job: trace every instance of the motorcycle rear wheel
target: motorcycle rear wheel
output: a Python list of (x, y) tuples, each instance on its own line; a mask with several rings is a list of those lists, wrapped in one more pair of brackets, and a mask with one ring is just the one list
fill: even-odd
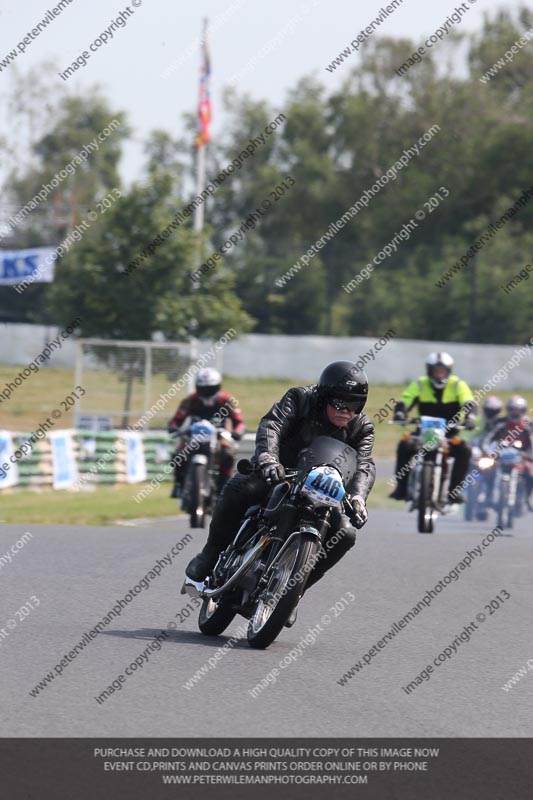
[[(248, 643), (252, 648), (265, 649), (275, 640), (281, 631), (303, 592), (309, 573), (304, 568), (313, 554), (317, 552), (318, 543), (310, 539), (298, 538), (277, 558), (271, 568), (272, 574), (264, 593), (267, 599), (262, 598), (258, 600), (254, 613), (249, 623), (247, 634)], [(292, 578), (294, 585), (290, 588), (286, 588)], [(268, 599), (274, 601), (276, 597), (280, 598), (275, 603), (269, 604)]]
[(200, 610), (198, 621), (198, 627), (203, 634), (209, 636), (218, 636), (224, 631), (233, 620), (236, 615), (235, 611), (211, 599), (204, 599), (203, 603)]

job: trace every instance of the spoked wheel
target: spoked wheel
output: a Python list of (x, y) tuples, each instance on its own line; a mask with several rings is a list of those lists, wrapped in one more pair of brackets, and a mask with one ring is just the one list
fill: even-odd
[(198, 624), (200, 631), (205, 635), (212, 636), (216, 636), (222, 633), (234, 619), (236, 612), (213, 599), (204, 599), (199, 615)]
[(433, 533), (434, 529), (434, 525), (435, 511), (432, 506), (433, 482), (433, 474), (434, 472), (432, 463), (424, 463), (421, 476), (419, 501), (418, 510), (418, 531), (421, 533)]
[(309, 572), (304, 569), (310, 558), (318, 549), (318, 544), (310, 539), (296, 538), (283, 552), (270, 568), (271, 576), (268, 584), (257, 603), (254, 613), (250, 621), (247, 633), (248, 642), (252, 648), (262, 649), (268, 647), (278, 636), (298, 601), (305, 586)]

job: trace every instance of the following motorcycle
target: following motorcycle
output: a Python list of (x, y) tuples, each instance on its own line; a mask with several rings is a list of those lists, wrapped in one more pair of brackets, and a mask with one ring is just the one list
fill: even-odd
[[(264, 505), (255, 505), (248, 509), (234, 540), (221, 554), (211, 574), (205, 581), (196, 582), (186, 576), (181, 592), (203, 599), (198, 622), (200, 631), (206, 635), (220, 635), (238, 613), (248, 620), (247, 639), (250, 647), (263, 649), (269, 646), (280, 633), (303, 593), (310, 571), (319, 558), (324, 557), (328, 546), (327, 535), (331, 527), (330, 517), (335, 510), (354, 511), (346, 498), (346, 487), (357, 469), (356, 453), (350, 446), (328, 437), (321, 436), (300, 453), (296, 470), (286, 470), (285, 478), (270, 491)], [(241, 460), (237, 466), (238, 472), (261, 478), (248, 460)]]
[[(388, 424), (416, 425), (414, 432), (406, 435), (415, 444), (417, 451), (413, 466), (410, 471), (407, 486), (407, 499), (410, 503), (409, 511), (417, 510), (417, 528), (420, 533), (433, 533), (438, 514), (447, 514), (454, 510), (447, 500), (449, 481), (448, 459), (449, 445), (447, 435), (447, 421), (441, 418), (426, 416), (404, 420), (393, 420)], [(454, 431), (465, 427), (455, 424)]]
[(504, 448), (494, 455), (496, 466), (496, 470), (493, 494), (493, 503), (497, 516), (497, 525), (501, 527), (513, 528), (515, 518), (522, 516), (527, 495), (525, 479), (525, 474), (527, 467), (525, 455), (521, 452), (522, 444), (521, 440), (515, 440), (511, 445)]
[(482, 440), (472, 440), (471, 445), (472, 452), (471, 459), (471, 467), (465, 481), (465, 493), (466, 497), (465, 512), (465, 520), (470, 521), (474, 520), (483, 521), (487, 520), (490, 506), (490, 502), (494, 485), (496, 456), (495, 454), (496, 444), (484, 444)]
[(217, 427), (209, 420), (192, 417), (186, 419), (176, 434), (182, 442), (178, 452), (187, 458), (181, 498), (181, 509), (190, 514), (190, 524), (192, 528), (205, 527), (207, 514), (211, 514), (221, 488), (220, 469), (220, 459), (223, 448), (234, 448), (234, 442), (230, 432), (223, 427)]

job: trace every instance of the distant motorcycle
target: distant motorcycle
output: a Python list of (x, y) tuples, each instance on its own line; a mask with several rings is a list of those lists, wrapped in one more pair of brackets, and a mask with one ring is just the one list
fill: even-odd
[[(433, 533), (437, 517), (453, 510), (447, 500), (449, 480), (448, 469), (448, 459), (449, 445), (446, 435), (447, 421), (441, 418), (426, 416), (402, 421), (391, 421), (390, 424), (415, 425), (415, 431), (410, 436), (417, 448), (414, 465), (410, 471), (407, 487), (407, 499), (410, 504), (409, 511), (417, 510), (417, 528), (420, 533)], [(465, 426), (455, 425), (455, 429), (460, 430)]]
[[(329, 519), (333, 508), (353, 510), (345, 498), (345, 487), (357, 469), (357, 455), (351, 447), (329, 437), (317, 437), (309, 448), (302, 451), (296, 470), (286, 471), (286, 478), (273, 488), (264, 506), (256, 505), (248, 509), (236, 537), (220, 556), (211, 574), (205, 581), (196, 582), (187, 577), (181, 591), (203, 599), (198, 622), (200, 631), (206, 635), (220, 635), (238, 613), (249, 620), (247, 637), (250, 647), (263, 649), (269, 646), (280, 633), (303, 593), (311, 568), (324, 549), (324, 543), (330, 527)], [(250, 461), (241, 460), (236, 468), (243, 474), (252, 474)]]
[(487, 446), (480, 442), (473, 440), (471, 444), (472, 451), (471, 460), (471, 468), (465, 481), (466, 489), (465, 520), (470, 521), (474, 520), (483, 521), (487, 520), (494, 486), (496, 456), (494, 452), (496, 445)]
[(223, 447), (234, 447), (233, 438), (228, 430), (216, 426), (208, 420), (193, 418), (186, 420), (177, 433), (182, 442), (181, 452), (187, 453), (186, 468), (182, 491), (181, 509), (190, 515), (190, 527), (195, 528), (204, 528), (206, 524), (206, 515), (211, 514), (219, 494), (220, 472), (220, 455)]
[(510, 446), (506, 447), (499, 452), (496, 459), (496, 468), (495, 483), (493, 493), (493, 502), (497, 517), (497, 524), (502, 527), (513, 528), (515, 518), (522, 516), (527, 496), (525, 476), (526, 465), (524, 455), (521, 451), (522, 443), (518, 439)]

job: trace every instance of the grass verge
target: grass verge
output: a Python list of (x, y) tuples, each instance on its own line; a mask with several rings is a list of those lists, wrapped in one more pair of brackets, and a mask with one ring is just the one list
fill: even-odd
[[(109, 487), (100, 487), (90, 492), (76, 492), (47, 490), (6, 490), (2, 492), (0, 510), (0, 522), (6, 524), (22, 524), (30, 526), (34, 524), (57, 525), (89, 525), (102, 526), (109, 525), (119, 519), (152, 518), (176, 515), (180, 513), (178, 502), (169, 498), (170, 484), (161, 484), (149, 497), (138, 503), (134, 503), (133, 496), (139, 489), (139, 485), (124, 485)], [(370, 509), (385, 508), (393, 509), (403, 507), (387, 497), (390, 489), (385, 479), (378, 479), (370, 495), (368, 504)], [(200, 539), (203, 535), (203, 531), (199, 531)]]

